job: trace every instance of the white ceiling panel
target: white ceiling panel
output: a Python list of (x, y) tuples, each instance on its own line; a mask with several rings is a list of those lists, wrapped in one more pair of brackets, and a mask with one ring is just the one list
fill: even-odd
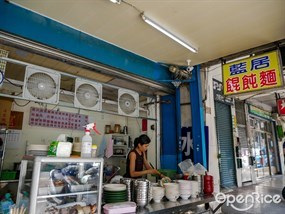
[[(14, 2), (51, 18), (88, 33), (92, 35), (122, 48), (128, 50), (157, 62), (162, 62), (176, 64), (185, 65), (187, 59), (191, 59), (194, 65), (203, 63), (245, 50), (280, 40), (285, 38), (285, 0), (249, 0), (245, 1), (241, 0), (203, 0), (122, 0), (121, 4), (114, 4), (107, 0), (51, 0), (47, 1), (29, 0), (12, 0)], [(140, 12), (144, 12), (147, 16), (163, 26), (174, 34), (196, 46), (198, 49), (198, 53), (193, 53), (178, 44), (146, 24), (140, 17)]]

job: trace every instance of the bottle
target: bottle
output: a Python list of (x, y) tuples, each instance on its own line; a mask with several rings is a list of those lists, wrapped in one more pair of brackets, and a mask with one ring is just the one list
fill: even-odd
[(5, 195), (5, 199), (2, 200), (0, 204), (0, 213), (5, 214), (9, 214), (10, 212), (10, 208), (14, 203), (11, 198), (11, 194), (10, 193), (6, 193)]
[(96, 133), (100, 135), (100, 132), (97, 130), (96, 125), (95, 123), (90, 123), (85, 126), (85, 134), (82, 139), (81, 150), (81, 157), (84, 158), (91, 158), (92, 148), (92, 137), (90, 135), (90, 131), (92, 128), (95, 132)]
[(90, 129), (89, 131), (86, 127), (85, 132), (85, 134), (82, 139), (81, 152), (81, 157), (84, 158), (89, 158), (91, 157), (92, 143), (92, 137), (90, 135)]
[(96, 157), (97, 147), (97, 145), (93, 144), (92, 146), (91, 157), (94, 158)]
[(23, 194), (23, 198), (20, 200), (19, 205), (20, 209), (23, 205), (24, 208), (26, 208), (26, 212), (28, 213), (29, 205), (29, 196), (28, 192), (24, 191)]

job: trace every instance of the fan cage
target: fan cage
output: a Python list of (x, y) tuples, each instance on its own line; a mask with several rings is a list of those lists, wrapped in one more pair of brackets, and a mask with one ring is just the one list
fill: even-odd
[(27, 66), (26, 68), (24, 85), (23, 90), (23, 97), (28, 99), (30, 100), (47, 103), (54, 104), (58, 104), (59, 100), (60, 82), (60, 74), (57, 72), (46, 69), (39, 67), (35, 67)]
[(120, 115), (138, 117), (139, 115), (139, 94), (136, 92), (128, 90), (123, 89), (119, 89), (118, 94), (118, 112)]
[(84, 80), (80, 79), (76, 79), (75, 86), (74, 106), (80, 108), (84, 108), (84, 109), (100, 111), (102, 110), (102, 85), (99, 83)]

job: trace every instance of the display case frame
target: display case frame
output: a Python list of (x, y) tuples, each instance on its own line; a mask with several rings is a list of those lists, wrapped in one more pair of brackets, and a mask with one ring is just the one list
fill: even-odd
[[(62, 198), (69, 197), (76, 197), (76, 204), (82, 202), (82, 197), (88, 195), (91, 197), (90, 195), (95, 196), (96, 200), (96, 207), (97, 205), (96, 213), (101, 214), (101, 202), (103, 179), (103, 172), (104, 158), (68, 158), (46, 157), (39, 157), (39, 156), (34, 159), (33, 173), (32, 180), (31, 194), (30, 199), (29, 214), (35, 214), (39, 213), (39, 208), (36, 207), (41, 203), (47, 204), (49, 200)], [(70, 192), (52, 192), (52, 193), (48, 191), (40, 194), (40, 182), (42, 186), (42, 181), (40, 181), (41, 177), (42, 168), (46, 164), (50, 164), (51, 166), (56, 165), (61, 166), (65, 164), (68, 165), (68, 164), (73, 165), (78, 167), (78, 173), (75, 175), (81, 180), (83, 176), (86, 171), (84, 171), (88, 163), (89, 164), (93, 164), (94, 167), (98, 167), (98, 179), (96, 180), (96, 184), (95, 189), (82, 189), (72, 192), (70, 188)], [(45, 171), (47, 175), (51, 177), (52, 168), (50, 171)], [(75, 188), (83, 186), (81, 185), (74, 185)], [(61, 204), (57, 207), (62, 207), (66, 204)]]

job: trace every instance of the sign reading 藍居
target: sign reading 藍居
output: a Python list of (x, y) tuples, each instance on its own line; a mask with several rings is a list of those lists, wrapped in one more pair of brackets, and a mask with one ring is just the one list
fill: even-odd
[(229, 63), (223, 65), (223, 77), (224, 95), (231, 95), (235, 94), (251, 92), (255, 91), (275, 88), (283, 85), (282, 71), (280, 65), (279, 51), (273, 51), (267, 53)]

